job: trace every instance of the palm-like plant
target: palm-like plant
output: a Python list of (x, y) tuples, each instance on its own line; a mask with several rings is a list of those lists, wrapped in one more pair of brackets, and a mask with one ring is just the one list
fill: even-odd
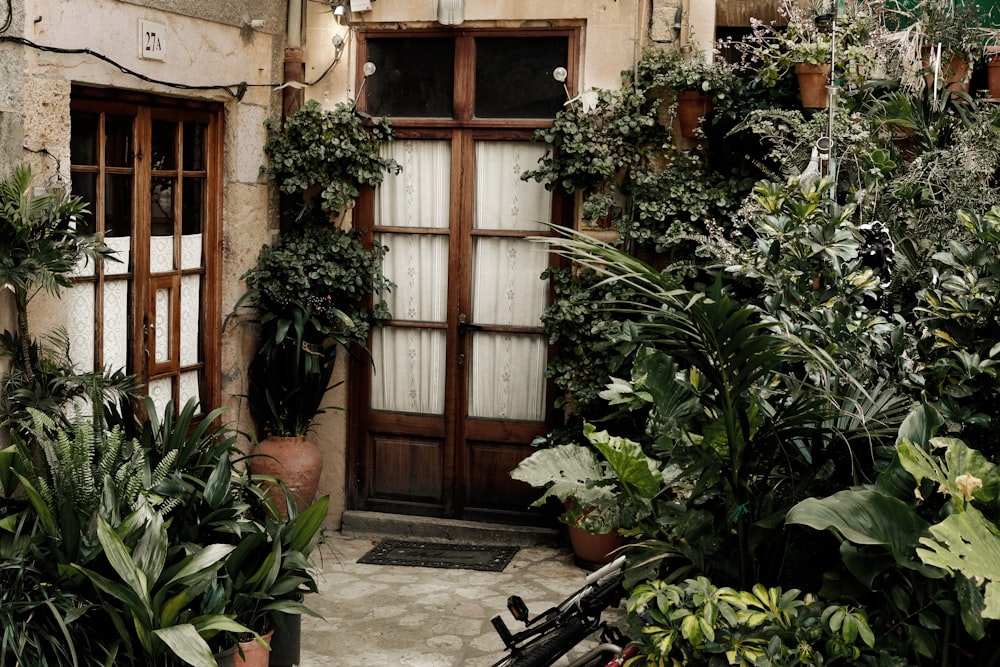
[(73, 271), (83, 259), (99, 260), (109, 256), (111, 252), (96, 235), (83, 233), (80, 219), (87, 209), (82, 198), (56, 193), (33, 194), (31, 167), (23, 164), (16, 167), (7, 179), (0, 181), (0, 286), (14, 293), (19, 339), (19, 363), (29, 380), (33, 379), (30, 349), (31, 341), (27, 316), (28, 303), (41, 290), (58, 296), (61, 290), (70, 286)]
[[(774, 489), (784, 480), (809, 473), (814, 464), (808, 446), (810, 434), (830, 415), (828, 396), (790, 374), (806, 362), (831, 370), (836, 366), (828, 356), (793, 335), (778, 333), (754, 306), (740, 304), (730, 296), (719, 281), (705, 291), (689, 290), (670, 276), (619, 250), (579, 234), (550, 240), (556, 252), (603, 275), (605, 282), (626, 284), (634, 297), (605, 306), (635, 322), (632, 339), (656, 352), (638, 356), (632, 384), (644, 377), (643, 393), (652, 401), (653, 446), (660, 455), (685, 469), (689, 483), (717, 479), (719, 488), (711, 493), (727, 526), (716, 526), (721, 533), (735, 535), (739, 564), (735, 576), (744, 583), (756, 581), (760, 574), (752, 534), (756, 523), (783, 509)], [(662, 369), (675, 363), (678, 370), (666, 374)], [(690, 398), (698, 402), (698, 409), (690, 410)]]

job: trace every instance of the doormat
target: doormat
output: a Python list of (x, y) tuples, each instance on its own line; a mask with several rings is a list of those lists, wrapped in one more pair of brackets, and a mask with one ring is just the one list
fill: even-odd
[(517, 546), (500, 546), (384, 540), (356, 561), (363, 564), (409, 566), (454, 569), (464, 569), (501, 572), (519, 550)]

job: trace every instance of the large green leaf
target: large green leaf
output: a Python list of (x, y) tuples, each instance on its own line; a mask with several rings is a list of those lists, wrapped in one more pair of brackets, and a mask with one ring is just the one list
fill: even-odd
[[(917, 554), (924, 563), (953, 572), (960, 572), (968, 579), (1000, 582), (1000, 531), (975, 508), (970, 506), (966, 510), (950, 515), (942, 522), (930, 527), (931, 537), (922, 537)], [(987, 590), (985, 615), (989, 618), (1000, 618), (995, 588), (990, 586)]]
[(544, 494), (532, 506), (542, 506), (550, 496), (563, 502), (595, 482), (613, 478), (600, 462), (593, 448), (572, 444), (565, 444), (536, 451), (522, 461), (510, 474), (513, 479), (527, 483), (534, 487), (546, 489)]
[(172, 652), (187, 664), (196, 667), (219, 667), (207, 643), (192, 624), (182, 624), (156, 630), (152, 633), (166, 644)]
[(598, 432), (594, 426), (588, 423), (584, 428), (584, 435), (605, 458), (617, 476), (619, 482), (635, 496), (650, 498), (660, 490), (662, 483), (662, 476), (658, 468), (657, 462), (645, 455), (640, 444), (626, 438), (611, 435), (606, 431)]
[(98, 517), (98, 537), (109, 563), (121, 579), (141, 601), (144, 608), (132, 610), (134, 614), (141, 614), (145, 627), (152, 627), (152, 617), (151, 602), (148, 581), (144, 573), (134, 563), (127, 549), (113, 529), (102, 517)]
[(880, 545), (886, 547), (893, 555), (898, 563), (908, 566), (913, 565), (913, 552), (920, 538), (927, 535), (928, 523), (916, 514), (910, 506), (900, 500), (869, 489), (852, 489), (842, 491), (823, 499), (811, 498), (801, 501), (790, 510), (786, 518), (786, 523), (806, 525), (818, 530), (833, 530), (851, 542), (860, 545)]
[(314, 544), (319, 534), (328, 512), (329, 496), (323, 496), (296, 517), (287, 532), (286, 547), (290, 550), (308, 553)]

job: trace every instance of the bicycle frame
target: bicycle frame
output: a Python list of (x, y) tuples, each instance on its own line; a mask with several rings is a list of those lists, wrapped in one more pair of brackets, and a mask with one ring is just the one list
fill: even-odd
[(530, 619), (527, 607), (519, 596), (508, 597), (507, 607), (514, 618), (525, 625), (525, 629), (515, 633), (510, 630), (499, 615), (490, 620), (508, 651), (508, 655), (494, 665), (542, 667), (551, 663), (574, 648), (577, 644), (597, 631), (602, 629), (601, 644), (571, 663), (570, 667), (580, 667), (605, 664), (610, 658), (621, 653), (624, 638), (616, 628), (609, 627), (601, 618), (603, 611), (620, 599), (620, 588), (625, 559), (624, 555), (587, 576), (585, 585), (555, 606)]

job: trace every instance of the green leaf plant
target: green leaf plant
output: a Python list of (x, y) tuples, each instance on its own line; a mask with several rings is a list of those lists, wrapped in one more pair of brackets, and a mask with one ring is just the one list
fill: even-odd
[(282, 126), (271, 120), (264, 122), (270, 133), (264, 147), (269, 162), (261, 170), (275, 180), (281, 193), (297, 197), (305, 195), (318, 196), (318, 207), (329, 216), (346, 211), (359, 196), (358, 186), (375, 187), (381, 183), (386, 173), (399, 173), (401, 168), (393, 159), (381, 156), (382, 144), (395, 136), (388, 118), (367, 119), (359, 113), (353, 101), (339, 103), (333, 109), (325, 109), (315, 100), (307, 100), (299, 110), (285, 119)]
[[(673, 557), (683, 553), (722, 577), (751, 585), (774, 560), (769, 552), (781, 542), (773, 539), (773, 517), (781, 517), (796, 492), (783, 487), (801, 476), (808, 480), (817, 475), (814, 458), (805, 439), (829, 415), (827, 401), (785, 372), (806, 362), (830, 365), (830, 357), (793, 336), (776, 333), (755, 308), (738, 303), (719, 281), (703, 291), (686, 288), (672, 277), (615, 248), (567, 231), (565, 237), (550, 241), (555, 252), (602, 275), (605, 284), (626, 284), (634, 298), (605, 303), (606, 310), (636, 324), (628, 329), (638, 348), (631, 379), (615, 379), (605, 397), (629, 409), (644, 404), (650, 412), (643, 447), (645, 455), (671, 464), (671, 492), (654, 494), (656, 523), (645, 525), (645, 537), (660, 538), (661, 547)], [(695, 555), (687, 552), (693, 544), (702, 544), (705, 550)], [(731, 558), (718, 558), (718, 554), (729, 552)]]
[[(886, 597), (888, 617), (877, 619), (881, 632), (901, 638), (915, 659), (937, 657), (946, 665), (950, 646), (981, 661), (975, 664), (991, 664), (1000, 653), (997, 643), (991, 639), (989, 622), (1000, 618), (1000, 530), (996, 524), (1000, 505), (1000, 473), (993, 462), (958, 439), (935, 436), (944, 423), (940, 414), (929, 404), (912, 411), (899, 431), (896, 462), (870, 486), (842, 491), (826, 498), (812, 498), (799, 503), (788, 513), (787, 522), (834, 532), (841, 540), (841, 553), (845, 567), (865, 589)], [(949, 616), (960, 616), (961, 628), (951, 627)], [(835, 586), (841, 594), (850, 590), (850, 585)], [(854, 593), (876, 606), (870, 595)]]
[(747, 590), (716, 586), (703, 576), (675, 584), (654, 580), (635, 587), (627, 602), (628, 620), (640, 652), (634, 664), (703, 667), (726, 665), (742, 667), (816, 665), (877, 665), (880, 658), (875, 635), (863, 611), (855, 607), (822, 601), (796, 589), (769, 588), (758, 584)]

